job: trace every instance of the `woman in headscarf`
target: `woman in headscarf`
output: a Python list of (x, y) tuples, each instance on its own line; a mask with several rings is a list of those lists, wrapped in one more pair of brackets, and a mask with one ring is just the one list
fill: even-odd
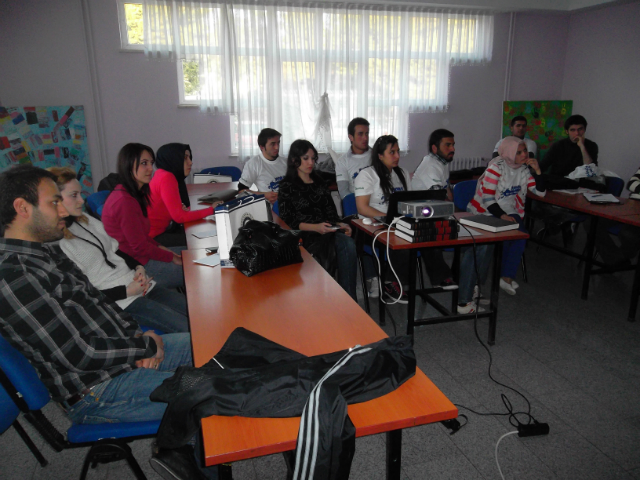
[(197, 220), (213, 214), (213, 209), (216, 205), (199, 210), (191, 211), (189, 197), (184, 179), (189, 175), (193, 164), (190, 146), (186, 144), (170, 143), (159, 148), (156, 154), (156, 165), (157, 169), (150, 184), (150, 205), (148, 209), (148, 217), (151, 225), (150, 236), (163, 246), (170, 247), (186, 246), (186, 241), (182, 223)]
[[(499, 148), (499, 156), (492, 160), (478, 182), (475, 195), (466, 209), (475, 214), (491, 215), (510, 222), (518, 222), (520, 231), (525, 231), (523, 223), (524, 209), (527, 190), (544, 197), (545, 189), (542, 181), (540, 168), (536, 159), (529, 158), (525, 142), (517, 137), (509, 136), (504, 139)], [(502, 265), (500, 287), (510, 295), (515, 295), (518, 284), (514, 281), (526, 243), (525, 239), (503, 242)], [(464, 303), (472, 302), (473, 289), (476, 283), (475, 268), (473, 261), (473, 253), (465, 252), (461, 267), (461, 276), (459, 296), (459, 308)], [(481, 284), (485, 282), (488, 271), (491, 249), (485, 248), (486, 254), (477, 255), (481, 280)]]

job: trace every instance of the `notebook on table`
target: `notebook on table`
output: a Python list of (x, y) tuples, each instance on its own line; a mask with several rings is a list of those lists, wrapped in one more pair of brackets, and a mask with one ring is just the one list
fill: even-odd
[(516, 222), (511, 222), (489, 215), (475, 215), (459, 218), (459, 223), (495, 233), (505, 231), (518, 229), (520, 225)]

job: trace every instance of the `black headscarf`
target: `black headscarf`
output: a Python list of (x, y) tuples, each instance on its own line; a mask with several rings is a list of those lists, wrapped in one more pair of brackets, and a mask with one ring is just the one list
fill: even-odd
[(174, 143), (170, 143), (159, 148), (156, 153), (156, 167), (174, 174), (178, 184), (181, 201), (185, 206), (189, 207), (190, 203), (186, 185), (184, 181), (185, 177), (184, 172), (184, 155), (187, 150), (192, 154), (189, 144)]

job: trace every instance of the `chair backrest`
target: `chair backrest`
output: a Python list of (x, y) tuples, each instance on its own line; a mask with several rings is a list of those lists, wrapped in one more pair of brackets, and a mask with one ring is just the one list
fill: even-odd
[(24, 355), (14, 348), (4, 337), (0, 336), (0, 367), (13, 386), (20, 394), (27, 404), (30, 410), (38, 410), (45, 406), (50, 400), (50, 394), (40, 379), (35, 369), (29, 362)]
[(107, 190), (103, 190), (92, 194), (87, 197), (86, 204), (87, 202), (87, 207), (90, 211), (89, 213), (99, 218), (101, 217), (102, 209), (105, 203), (107, 198), (112, 191)]
[(625, 183), (624, 180), (618, 177), (605, 177), (606, 179), (607, 188), (607, 192), (617, 197), (621, 195)]
[(462, 211), (466, 211), (468, 203), (473, 199), (477, 186), (477, 180), (466, 180), (454, 184), (453, 189), (453, 193), (454, 203), (457, 208)]
[(200, 173), (204, 174), (221, 175), (226, 175), (232, 177), (232, 181), (238, 181), (241, 176), (241, 171), (238, 167), (234, 166), (222, 166), (218, 167), (214, 167), (203, 169)]
[(342, 200), (343, 214), (344, 218), (358, 213), (356, 204), (355, 195), (354, 193), (347, 194)]

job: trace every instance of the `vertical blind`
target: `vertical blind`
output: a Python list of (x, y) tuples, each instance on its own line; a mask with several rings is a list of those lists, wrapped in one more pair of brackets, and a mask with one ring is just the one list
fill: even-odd
[(283, 133), (282, 144), (285, 152), (296, 138), (307, 138), (320, 150), (330, 147), (339, 152), (349, 147), (346, 129), (348, 122), (356, 116), (366, 117), (371, 124), (371, 141), (383, 134), (394, 134), (399, 138), (401, 148), (406, 148), (408, 140), (408, 112), (445, 111), (448, 104), (449, 66), (457, 64), (481, 64), (491, 60), (493, 37), (493, 15), (485, 13), (353, 4), (275, 4), (261, 5), (199, 1), (145, 0), (143, 4), (145, 52), (149, 58), (195, 61), (198, 65), (200, 86), (198, 100), (202, 111), (237, 115), (238, 153), (242, 160), (257, 152), (256, 137), (263, 127), (272, 127)]

